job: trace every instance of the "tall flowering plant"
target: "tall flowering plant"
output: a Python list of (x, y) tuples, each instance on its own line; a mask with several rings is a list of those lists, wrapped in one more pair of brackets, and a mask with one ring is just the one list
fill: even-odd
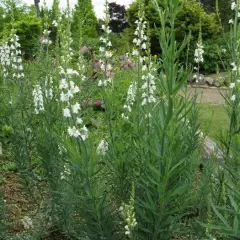
[[(189, 99), (179, 96), (178, 93), (180, 89), (184, 88), (189, 72), (179, 68), (179, 54), (187, 46), (187, 41), (184, 41), (178, 49), (175, 39), (175, 22), (177, 14), (181, 6), (181, 1), (175, 0), (164, 2), (163, 9), (159, 7), (157, 1), (152, 1), (159, 15), (159, 20), (161, 24), (161, 30), (159, 31), (161, 51), (160, 62), (162, 64), (155, 67), (152, 62), (149, 52), (150, 47), (146, 33), (147, 24), (144, 20), (144, 15), (140, 4), (139, 18), (136, 22), (137, 26), (135, 34), (137, 37), (132, 41), (137, 45), (133, 52), (137, 58), (138, 64), (138, 73), (135, 83), (130, 86), (125, 109), (133, 116), (138, 116), (126, 123), (133, 127), (132, 134), (137, 136), (131, 138), (132, 153), (135, 157), (134, 160), (135, 168), (133, 172), (136, 190), (135, 195), (135, 204), (137, 224), (136, 235), (141, 239), (151, 238), (152, 239), (169, 239), (177, 233), (181, 219), (176, 217), (189, 211), (189, 206), (194, 203), (190, 201), (190, 197), (185, 197), (193, 191), (191, 184), (195, 176), (188, 173), (195, 172), (198, 160), (197, 154), (198, 140), (197, 128), (198, 124), (194, 97), (190, 103)], [(180, 181), (188, 175), (189, 182)], [(176, 203), (175, 190), (179, 193)], [(155, 68), (160, 69), (158, 74)], [(123, 115), (124, 119), (130, 119)], [(172, 229), (171, 233), (166, 229)], [(175, 217), (171, 214), (175, 212)]]
[(200, 64), (204, 62), (204, 56), (203, 58), (204, 50), (204, 46), (202, 40), (202, 30), (201, 23), (201, 19), (200, 17), (200, 22), (199, 35), (198, 40), (196, 44), (196, 48), (194, 52), (194, 61), (197, 66), (194, 66), (194, 70), (198, 71), (197, 72), (197, 76), (195, 73), (194, 77), (196, 80), (196, 82), (199, 82), (197, 81), (202, 80), (200, 75), (199, 74), (200, 68)]
[(104, 33), (103, 36), (100, 37), (100, 41), (102, 46), (99, 48), (100, 58), (99, 63), (100, 61), (100, 68), (102, 72), (102, 76), (100, 80), (98, 82), (98, 86), (100, 87), (104, 86), (105, 87), (112, 84), (113, 82), (114, 73), (113, 71), (113, 67), (111, 64), (111, 59), (113, 55), (113, 53), (111, 49), (112, 48), (112, 44), (110, 38), (110, 33), (112, 32), (109, 26), (109, 20), (108, 5), (108, 1), (105, 1), (105, 9), (104, 13), (105, 13), (104, 23), (101, 27)]
[(226, 95), (224, 96), (230, 119), (228, 129), (226, 133), (222, 133), (219, 138), (220, 142), (219, 146), (221, 151), (221, 163), (216, 165), (216, 169), (213, 173), (214, 180), (212, 184), (212, 191), (208, 197), (210, 209), (211, 219), (207, 224), (203, 224), (207, 229), (209, 234), (213, 237), (217, 236), (228, 239), (238, 238), (240, 233), (240, 229), (239, 225), (240, 221), (239, 212), (239, 204), (240, 196), (239, 187), (240, 171), (239, 158), (240, 154), (239, 141), (240, 116), (239, 107), (240, 102), (239, 98), (240, 94), (240, 83), (239, 79), (240, 75), (239, 68), (239, 54), (240, 50), (239, 39), (239, 27), (240, 5), (239, 1), (231, 1), (231, 9), (234, 17), (228, 21), (231, 26), (230, 35), (227, 39), (228, 50), (231, 56), (231, 62), (229, 63), (230, 81), (229, 89)]

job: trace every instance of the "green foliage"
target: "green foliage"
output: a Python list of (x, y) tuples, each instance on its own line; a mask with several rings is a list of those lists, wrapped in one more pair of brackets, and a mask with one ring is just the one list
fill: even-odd
[[(216, 73), (216, 69), (224, 70), (228, 64), (230, 56), (227, 50), (227, 46), (225, 42), (224, 41), (223, 37), (217, 37), (219, 38), (209, 39), (203, 41), (204, 50), (203, 59), (204, 57), (204, 62), (200, 64), (200, 71), (201, 71), (207, 74), (210, 73)], [(180, 58), (183, 63), (188, 57), (188, 59), (192, 66), (194, 62), (194, 52), (197, 46), (195, 40), (191, 39), (189, 46), (189, 51), (188, 52), (184, 52), (182, 53)]]
[[(118, 56), (127, 52), (130, 52), (130, 45), (129, 43), (127, 34), (123, 34), (113, 33), (111, 35), (111, 40), (113, 45), (116, 46), (116, 53), (114, 54), (118, 55)], [(121, 44), (124, 42), (126, 44)]]
[(15, 27), (17, 31), (18, 32), (16, 32), (20, 39), (20, 43), (22, 47), (25, 57), (30, 58), (34, 57), (39, 46), (39, 43), (41, 31), (41, 26), (39, 20), (34, 16), (25, 16), (23, 20), (19, 21), (17, 21)]
[[(219, 35), (220, 30), (220, 26), (218, 23), (216, 14), (211, 13), (211, 14), (206, 13), (196, 0), (189, 1), (182, 1), (182, 5), (175, 23), (176, 39), (180, 43), (190, 31), (194, 40), (197, 40), (199, 33), (199, 27), (200, 19), (201, 17), (202, 25), (203, 39), (210, 39), (214, 38)], [(148, 21), (150, 29), (151, 44), (152, 53), (157, 54), (160, 52), (158, 38), (158, 30), (161, 26), (156, 9), (153, 4), (151, 0), (146, 0), (142, 2), (144, 3), (145, 19)], [(138, 6), (140, 1), (134, 1), (130, 6), (127, 11), (128, 15), (128, 19), (130, 26), (131, 32), (129, 35), (133, 37), (133, 33), (136, 25), (134, 23), (137, 18)], [(157, 2), (160, 4), (164, 9), (164, 4), (160, 1)]]
[(71, 27), (72, 29), (72, 34), (74, 42), (74, 46), (77, 50), (78, 49), (82, 46), (79, 46), (81, 40), (87, 38), (96, 38), (97, 36), (97, 29), (96, 31), (97, 23), (97, 19), (94, 12), (92, 2), (91, 0), (79, 0), (75, 8), (72, 25)]
[(225, 29), (227, 29), (229, 28), (229, 24), (228, 22), (232, 17), (231, 2), (233, 1), (229, 0), (201, 0), (201, 2), (203, 5), (204, 9), (206, 9), (208, 13), (209, 12), (214, 12), (218, 14), (220, 19), (221, 23)]
[[(10, 59), (7, 68), (1, 61), (0, 72), (1, 107), (0, 116), (1, 130), (4, 138), (9, 137), (9, 163), (0, 165), (3, 171), (16, 170), (23, 186), (34, 201), (34, 212), (33, 227), (12, 238), (46, 239), (48, 233), (58, 234), (57, 238), (75, 239), (136, 240), (200, 239), (211, 235), (229, 238), (239, 236), (239, 164), (240, 138), (239, 86), (234, 87), (226, 98), (230, 112), (230, 126), (226, 135), (221, 138), (223, 162), (220, 168), (215, 163), (215, 159), (207, 161), (206, 168), (200, 169), (203, 140), (200, 136), (200, 113), (196, 96), (188, 97), (187, 82), (190, 72), (189, 66), (181, 58), (189, 45), (195, 47), (194, 42), (197, 38), (199, 29), (199, 14), (202, 18), (203, 44), (206, 43), (206, 69), (212, 69), (211, 60), (217, 59), (212, 42), (208, 42), (204, 30), (215, 40), (213, 29), (215, 16), (206, 14), (195, 1), (166, 0), (162, 2), (145, 0), (145, 16), (151, 19), (150, 28), (150, 35), (156, 37), (160, 54), (158, 61), (153, 60), (148, 47), (150, 43), (146, 40), (139, 40), (147, 47), (140, 47), (136, 55), (131, 55), (122, 60), (114, 53), (121, 54), (131, 49), (125, 42), (133, 31), (135, 19), (144, 15), (135, 1), (130, 9), (131, 28), (126, 30), (123, 35), (103, 34), (100, 45), (104, 47), (104, 41), (109, 45), (95, 57), (91, 51), (84, 53), (72, 50), (70, 29), (72, 26), (75, 40), (74, 47), (79, 48), (81, 43), (95, 49), (99, 49), (95, 34), (91, 35), (89, 31), (94, 29), (95, 18), (92, 9), (91, 1), (80, 1), (73, 20), (80, 25), (73, 25), (67, 13), (56, 29), (57, 42), (55, 46), (42, 45), (31, 64), (23, 64), (24, 78), (16, 79), (14, 65), (17, 61)], [(53, 11), (44, 15), (44, 28), (48, 29), (49, 24), (58, 17), (58, 1), (54, 1)], [(11, 24), (16, 27), (22, 41), (27, 39), (22, 36), (28, 25), (16, 18)], [(133, 70), (123, 70), (122, 65), (125, 60), (132, 60)], [(181, 40), (191, 29), (192, 33), (192, 43), (187, 39)], [(231, 76), (236, 83), (239, 78), (239, 73), (234, 71)], [(89, 23), (81, 10), (85, 7), (89, 13)], [(229, 46), (238, 46), (236, 39), (230, 38)], [(237, 63), (237, 56), (233, 50), (231, 62)], [(24, 13), (31, 22), (36, 20), (33, 15)], [(106, 85), (99, 85), (100, 80), (104, 81), (109, 80)], [(236, 100), (229, 100), (233, 93), (237, 95)], [(0, 210), (5, 207), (0, 196)], [(0, 235), (3, 231), (0, 214)], [(189, 18), (196, 24), (191, 25)], [(179, 27), (185, 21), (186, 25)], [(47, 237), (52, 240), (53, 235)], [(224, 47), (220, 41), (219, 46)]]
[[(216, 163), (216, 169), (213, 176), (214, 180), (212, 186), (212, 192), (209, 196), (211, 218), (207, 221), (205, 225), (212, 234), (218, 235), (224, 239), (238, 239), (240, 235), (240, 220), (239, 216), (240, 203), (239, 180), (240, 174), (239, 170), (240, 164), (239, 160), (240, 154), (240, 150), (239, 146), (240, 140), (239, 134), (240, 124), (240, 115), (239, 106), (240, 102), (239, 81), (238, 82), (239, 72), (234, 69), (228, 72), (231, 84), (231, 90), (224, 95), (229, 116), (229, 124), (227, 129), (219, 137), (221, 150), (218, 155), (221, 155), (221, 161)], [(239, 51), (239, 47), (237, 43), (239, 40), (238, 31), (239, 27), (238, 18), (238, 12), (236, 8), (234, 26), (233, 30), (230, 32), (230, 36), (228, 39), (228, 44), (231, 55), (231, 62), (236, 63), (238, 69), (238, 57), (235, 53)]]
[(16, 19), (13, 26), (10, 20), (10, 16), (9, 15), (3, 20), (3, 24), (1, 27), (1, 18), (0, 21), (0, 28), (2, 28), (2, 31), (0, 31), (0, 39), (4, 39), (8, 38), (11, 32), (12, 27), (14, 27), (18, 36), (19, 36), (20, 40), (20, 45), (21, 43), (23, 53), (26, 58), (33, 58), (38, 50), (41, 32), (42, 31), (41, 24), (40, 20), (36, 17), (34, 13), (30, 12), (31, 13), (27, 13), (24, 11), (20, 11), (16, 13), (15, 19)]
[(220, 32), (220, 26), (218, 23), (216, 14), (213, 13), (209, 14), (204, 11), (204, 10), (197, 1), (193, 0), (189, 1), (184, 1), (182, 5), (181, 11), (180, 11), (176, 21), (176, 39), (181, 40), (190, 32), (195, 41), (199, 37), (199, 32), (200, 18), (201, 20), (202, 36), (203, 40), (215, 38)]

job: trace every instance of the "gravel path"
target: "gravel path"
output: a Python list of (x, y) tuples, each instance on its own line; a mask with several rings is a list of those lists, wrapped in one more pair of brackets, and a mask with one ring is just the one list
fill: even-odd
[(189, 86), (188, 89), (188, 91), (190, 95), (192, 97), (196, 90), (197, 95), (198, 93), (198, 99), (196, 99), (200, 102), (208, 102), (214, 104), (224, 104), (225, 102), (224, 98), (222, 97), (221, 92), (224, 96), (226, 94), (226, 90), (228, 89), (223, 89), (204, 87), (195, 87)]

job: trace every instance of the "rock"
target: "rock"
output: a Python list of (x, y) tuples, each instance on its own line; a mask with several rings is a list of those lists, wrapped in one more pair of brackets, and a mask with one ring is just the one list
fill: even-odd
[(190, 74), (188, 78), (188, 82), (191, 83), (195, 82), (195, 79), (193, 78), (194, 74)]
[(217, 87), (221, 87), (223, 84), (221, 82), (215, 81), (213, 85), (213, 86)]
[(198, 85), (204, 85), (205, 83), (205, 78), (203, 74), (194, 74), (193, 76), (195, 80), (195, 83)]
[(205, 79), (204, 79), (206, 84), (210, 86), (214, 86), (214, 83), (217, 81), (213, 78), (209, 77), (205, 77)]
[(218, 148), (217, 144), (208, 137), (207, 136), (204, 140), (204, 146), (202, 154), (202, 158), (205, 159), (207, 159), (214, 155), (218, 160), (219, 162), (222, 161), (223, 155), (222, 151)]

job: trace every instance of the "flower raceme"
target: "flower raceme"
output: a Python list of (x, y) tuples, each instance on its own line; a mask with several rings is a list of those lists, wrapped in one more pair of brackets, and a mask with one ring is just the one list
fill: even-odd
[[(156, 91), (155, 78), (153, 74), (151, 74), (157, 70), (153, 68), (153, 64), (154, 63), (150, 62), (147, 67), (147, 64), (144, 64), (142, 68), (143, 74), (142, 76), (143, 84), (141, 88), (142, 94), (142, 101), (141, 105), (143, 106), (148, 104), (150, 103), (154, 103), (156, 102), (155, 93)], [(140, 59), (142, 63), (143, 61), (147, 62), (149, 59), (146, 57)]]
[[(237, 16), (239, 19), (240, 15), (238, 4), (237, 2), (233, 0), (231, 3), (231, 10), (233, 11), (237, 11)], [(232, 19), (230, 19), (228, 23), (233, 25), (234, 24), (234, 20)]]
[(197, 63), (203, 62), (204, 61), (203, 56), (204, 52), (203, 48), (205, 47), (203, 45), (200, 40), (197, 44), (197, 48), (195, 49), (194, 56), (194, 61)]
[(106, 140), (101, 140), (97, 148), (97, 153), (100, 155), (105, 155), (108, 149), (108, 144)]
[(41, 44), (46, 45), (47, 45), (47, 46), (52, 44), (52, 42), (49, 38), (49, 36), (51, 32), (51, 31), (45, 29), (43, 32), (43, 35), (40, 40)]
[(63, 117), (73, 119), (73, 125), (68, 127), (67, 131), (70, 137), (81, 138), (81, 140), (85, 141), (87, 139), (88, 135), (88, 130), (85, 126), (85, 124), (81, 127), (78, 126), (83, 124), (83, 120), (81, 119), (80, 114), (81, 107), (80, 103), (74, 100), (75, 99), (75, 95), (80, 92), (80, 89), (73, 80), (73, 77), (78, 76), (79, 76), (79, 72), (75, 70), (70, 68), (64, 70), (64, 68), (60, 67), (60, 69), (59, 73), (61, 77), (59, 85), (59, 90), (61, 91), (60, 96), (60, 101), (66, 104), (63, 110)]
[(122, 118), (125, 120), (129, 120), (129, 118), (128, 114), (132, 112), (132, 106), (133, 106), (135, 101), (137, 88), (136, 83), (131, 83), (133, 84), (130, 84), (127, 94), (127, 97), (125, 105), (122, 107), (128, 112), (126, 113), (122, 113)]
[(112, 83), (113, 77), (114, 77), (113, 68), (109, 61), (112, 58), (113, 54), (111, 50), (112, 44), (109, 38), (109, 34), (112, 32), (109, 26), (108, 27), (108, 22), (107, 20), (105, 25), (102, 25), (102, 29), (104, 32), (104, 36), (100, 37), (100, 39), (99, 39), (103, 46), (100, 47), (99, 50), (100, 55), (101, 59), (99, 60), (100, 66), (100, 68), (103, 73), (103, 79), (100, 79), (98, 82), (98, 86), (101, 87), (105, 87)]
[(20, 48), (21, 46), (19, 42), (19, 38), (15, 33), (11, 33), (10, 38), (9, 45), (7, 44), (3, 44), (0, 48), (0, 64), (2, 67), (3, 73), (3, 77), (7, 77), (10, 73), (14, 79), (18, 79), (19, 80), (25, 77), (24, 73), (23, 72), (24, 69), (22, 63), (21, 51)]
[(39, 113), (44, 111), (43, 95), (41, 86), (39, 85), (35, 85), (34, 89), (33, 90), (33, 96), (35, 111), (36, 114), (40, 114)]
[(2, 66), (3, 74), (4, 77), (7, 77), (9, 73), (8, 74), (8, 69), (11, 63), (10, 51), (10, 47), (6, 44), (4, 44), (0, 46), (0, 65)]
[(146, 50), (147, 48), (146, 42), (147, 40), (147, 36), (145, 34), (146, 26), (147, 22), (142, 20), (144, 19), (143, 18), (139, 18), (141, 19), (135, 21), (135, 22), (137, 25), (137, 27), (134, 33), (135, 39), (134, 37), (133, 42), (136, 46), (138, 50), (134, 49), (132, 53), (132, 55), (138, 56), (139, 54), (139, 50)]

